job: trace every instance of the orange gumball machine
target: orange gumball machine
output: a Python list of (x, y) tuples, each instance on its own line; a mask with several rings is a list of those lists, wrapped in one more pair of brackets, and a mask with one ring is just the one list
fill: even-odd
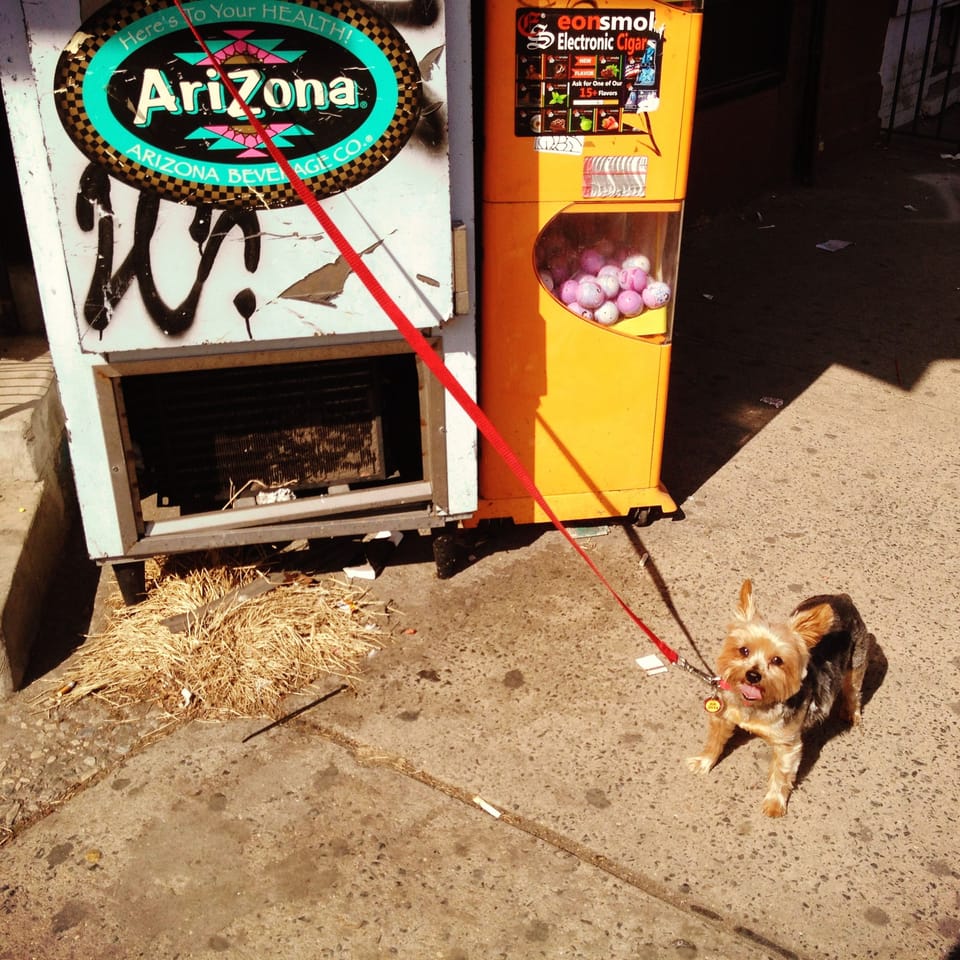
[[(660, 479), (681, 227), (691, 135), (701, 23), (701, 2), (570, 2), (491, 0), (486, 4), (480, 401), (561, 520), (624, 516), (634, 511), (675, 512), (676, 506)], [(481, 446), (477, 519), (508, 518), (524, 524), (548, 519), (493, 449)]]

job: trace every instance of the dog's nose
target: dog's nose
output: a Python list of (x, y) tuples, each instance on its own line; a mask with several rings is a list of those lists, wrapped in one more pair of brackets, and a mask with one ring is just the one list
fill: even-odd
[(760, 673), (754, 670), (746, 672), (746, 679), (749, 683), (754, 684), (759, 683), (762, 678)]

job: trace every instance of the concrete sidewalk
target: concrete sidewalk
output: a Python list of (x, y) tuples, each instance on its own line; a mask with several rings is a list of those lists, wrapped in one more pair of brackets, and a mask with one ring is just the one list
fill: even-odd
[[(408, 537), (371, 592), (396, 603), (412, 629), (372, 660), (357, 697), (341, 693), (283, 725), (244, 742), (262, 723), (194, 724), (131, 753), (0, 849), (0, 958), (374, 958), (752, 958), (933, 960), (960, 955), (960, 809), (955, 782), (960, 758), (960, 660), (956, 645), (960, 567), (960, 167), (923, 143), (874, 150), (834, 169), (828, 180), (686, 228), (664, 474), (686, 517), (641, 529), (613, 524), (582, 542), (645, 622), (693, 663), (712, 662), (743, 578), (752, 578), (761, 610), (782, 615), (811, 593), (849, 592), (882, 652), (870, 670), (862, 731), (828, 728), (810, 743), (786, 819), (760, 815), (768, 752), (756, 740), (739, 740), (708, 778), (688, 773), (683, 759), (701, 749), (705, 687), (678, 670), (648, 678), (633, 662), (654, 650), (555, 531), (537, 527), (503, 532), (451, 581), (436, 580), (428, 542)], [(836, 253), (816, 249), (830, 238), (853, 243)], [(27, 692), (0, 710), (23, 710)]]

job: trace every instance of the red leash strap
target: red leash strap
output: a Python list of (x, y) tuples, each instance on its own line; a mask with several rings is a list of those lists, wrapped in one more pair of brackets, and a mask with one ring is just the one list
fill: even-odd
[(628, 616), (672, 664), (680, 659), (678, 653), (661, 641), (631, 609), (555, 514), (512, 449), (483, 411), (452, 374), (421, 333), (388, 294), (349, 242), (332, 221), (317, 199), (274, 143), (269, 133), (244, 100), (222, 66), (216, 59), (183, 8), (182, 0), (173, 1), (204, 54), (209, 58), (225, 87), (240, 107), (275, 161), (286, 176), (300, 198), (326, 232), (348, 264), (418, 356), (465, 411), (483, 435), (520, 481), (524, 488), (563, 535)]

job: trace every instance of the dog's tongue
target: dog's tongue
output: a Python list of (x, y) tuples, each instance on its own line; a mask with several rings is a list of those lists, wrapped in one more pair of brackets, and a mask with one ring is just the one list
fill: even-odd
[(762, 692), (758, 687), (746, 684), (740, 684), (739, 689), (744, 699), (749, 700), (760, 700), (762, 697)]

